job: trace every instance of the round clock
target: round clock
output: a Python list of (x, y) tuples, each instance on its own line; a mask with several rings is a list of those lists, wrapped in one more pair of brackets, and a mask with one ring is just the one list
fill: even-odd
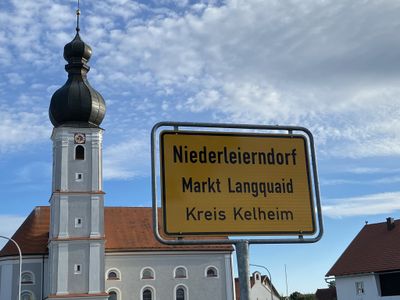
[(78, 144), (84, 144), (86, 139), (86, 137), (84, 133), (75, 133), (74, 138), (75, 143)]

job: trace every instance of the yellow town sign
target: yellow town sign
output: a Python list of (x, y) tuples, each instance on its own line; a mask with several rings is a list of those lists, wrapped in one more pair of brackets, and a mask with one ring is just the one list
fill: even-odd
[(161, 136), (161, 175), (164, 230), (167, 235), (214, 235), (218, 234), (241, 235), (274, 235), (278, 234), (289, 235), (312, 235), (316, 231), (308, 152), (306, 138), (302, 135), (202, 132), (190, 131), (162, 131)]

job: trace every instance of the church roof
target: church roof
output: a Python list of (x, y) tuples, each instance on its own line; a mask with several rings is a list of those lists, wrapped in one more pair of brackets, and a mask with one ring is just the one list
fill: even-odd
[(326, 276), (339, 276), (355, 274), (400, 270), (400, 220), (395, 220), (388, 218), (387, 222), (365, 225), (332, 267), (328, 272)]
[[(51, 99), (49, 110), (49, 117), (54, 127), (65, 126), (75, 126), (72, 124), (81, 123), (81, 126), (94, 127), (98, 127), (101, 123), (105, 115), (106, 109), (105, 102), (101, 94), (90, 85), (87, 78), (87, 74), (91, 68), (87, 65), (92, 53), (91, 47), (82, 40), (79, 34), (79, 26), (77, 26), (77, 31), (73, 40), (65, 45), (64, 50), (64, 59), (69, 63), (64, 67), (68, 74), (68, 79), (65, 84), (54, 93)], [(79, 8), (77, 14), (79, 25)]]
[[(152, 226), (152, 209), (147, 207), (105, 207), (104, 211), (105, 225), (105, 252), (129, 252), (152, 251), (232, 251), (232, 246), (228, 245), (207, 245), (175, 246), (165, 245), (157, 241), (153, 235)], [(50, 220), (50, 207), (46, 206), (40, 206), (35, 208), (12, 237), (20, 246), (23, 255), (43, 255), (48, 254), (47, 244), (48, 244)], [(17, 250), (13, 243), (8, 242), (0, 252), (0, 257), (7, 256), (18, 255)], [(200, 239), (198, 236), (190, 239)]]

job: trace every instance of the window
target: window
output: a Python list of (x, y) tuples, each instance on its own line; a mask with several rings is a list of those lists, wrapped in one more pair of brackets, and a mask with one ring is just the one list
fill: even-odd
[(356, 293), (357, 295), (364, 294), (364, 287), (363, 282), (357, 282), (355, 283), (356, 289)]
[(107, 275), (107, 280), (120, 280), (120, 272), (117, 270), (113, 269), (109, 271)]
[(176, 300), (185, 300), (185, 292), (183, 288), (178, 288), (176, 292)]
[(75, 152), (75, 159), (78, 160), (84, 160), (85, 156), (85, 149), (82, 145), (78, 145), (77, 147), (76, 145)]
[(81, 228), (82, 226), (82, 218), (75, 218), (75, 228)]
[(143, 290), (142, 297), (143, 300), (151, 300), (153, 299), (152, 290), (149, 288), (147, 288)]
[(79, 182), (83, 181), (83, 173), (75, 173), (75, 179), (78, 183)]
[(175, 291), (175, 300), (186, 300), (187, 298), (187, 288), (184, 286), (178, 286)]
[(21, 284), (34, 284), (34, 278), (33, 273), (29, 272), (30, 271), (26, 271), (21, 274)]
[(177, 267), (175, 270), (175, 272), (174, 277), (177, 278), (187, 278), (187, 271), (185, 267)]
[(218, 277), (218, 272), (216, 268), (214, 267), (208, 267), (206, 271), (206, 277)]
[(118, 288), (114, 287), (113, 287), (111, 288), (110, 288), (106, 291), (108, 294), (109, 295), (107, 300), (120, 300), (122, 299), (121, 292)]
[(82, 270), (82, 266), (79, 264), (75, 264), (74, 267), (74, 273), (77, 274), (81, 274)]
[(109, 298), (107, 299), (112, 300), (118, 300), (118, 296), (116, 291), (110, 291), (109, 294)]
[(33, 300), (35, 299), (33, 293), (29, 291), (23, 291), (21, 294), (21, 300)]
[(146, 267), (148, 268), (144, 268), (141, 273), (141, 279), (153, 279), (155, 278), (154, 274), (154, 270), (151, 270), (153, 269)]

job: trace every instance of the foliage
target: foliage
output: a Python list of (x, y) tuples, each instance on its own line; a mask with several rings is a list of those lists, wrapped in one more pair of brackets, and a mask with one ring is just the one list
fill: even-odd
[(332, 280), (327, 282), (329, 288), (333, 288), (337, 285), (336, 284), (335, 280)]
[[(314, 300), (316, 299), (314, 294), (300, 294), (302, 293), (295, 291), (297, 292), (293, 292), (289, 297), (289, 300)], [(284, 297), (281, 299), (285, 299)]]

